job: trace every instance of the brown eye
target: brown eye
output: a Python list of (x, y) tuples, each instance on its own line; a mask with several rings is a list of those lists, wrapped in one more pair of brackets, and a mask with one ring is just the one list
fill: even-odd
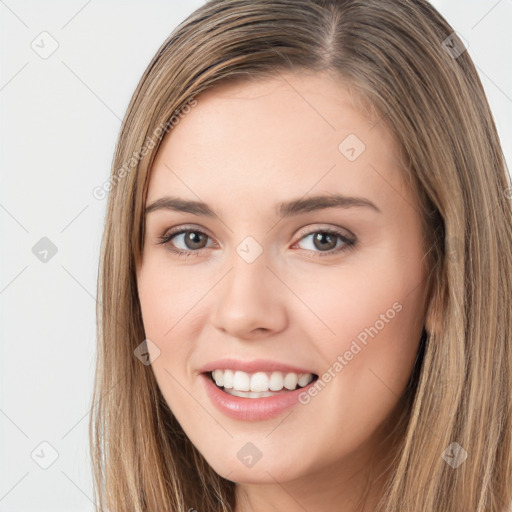
[(313, 243), (315, 247), (321, 250), (330, 250), (335, 248), (337, 244), (337, 237), (328, 233), (320, 232), (314, 234), (313, 239)]
[(187, 249), (197, 250), (198, 249), (204, 248), (208, 237), (205, 234), (198, 231), (188, 231), (184, 233), (184, 241)]
[(315, 253), (314, 256), (326, 256), (336, 254), (349, 249), (355, 245), (355, 239), (350, 238), (342, 232), (332, 229), (323, 229), (304, 234), (303, 235), (299, 243), (306, 241), (306, 242), (302, 248)]
[(203, 249), (207, 247), (207, 243), (209, 238), (207, 234), (199, 230), (185, 229), (180, 229), (182, 230), (171, 232), (171, 233), (160, 238), (158, 243), (167, 246), (171, 251), (181, 255), (190, 255), (194, 253), (198, 253)]

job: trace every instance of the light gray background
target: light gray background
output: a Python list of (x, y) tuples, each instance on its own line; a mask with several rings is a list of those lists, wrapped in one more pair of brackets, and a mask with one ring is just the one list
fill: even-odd
[[(140, 77), (156, 50), (176, 25), (204, 2), (200, 0), (175, 1), (28, 1), (0, 0), (0, 105), (1, 155), (0, 224), (2, 232), (0, 274), (1, 333), (0, 470), (0, 512), (37, 511), (92, 511), (92, 479), (89, 460), (87, 430), (91, 400), (95, 347), (95, 301), (98, 258), (106, 201), (93, 198), (92, 189), (108, 180), (116, 138), (126, 107)], [(512, 161), (512, 0), (491, 1), (437, 0), (433, 3), (468, 43), (490, 101), (509, 166)], [(31, 250), (45, 236), (57, 247), (57, 253), (43, 262)], [(59, 44), (54, 54), (42, 59), (40, 53), (51, 49), (52, 38)]]

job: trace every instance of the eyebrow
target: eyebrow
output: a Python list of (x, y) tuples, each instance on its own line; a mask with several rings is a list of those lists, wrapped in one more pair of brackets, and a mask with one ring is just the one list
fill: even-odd
[[(380, 209), (372, 202), (366, 198), (358, 197), (351, 197), (339, 194), (330, 194), (328, 195), (320, 195), (296, 199), (286, 202), (279, 203), (276, 208), (277, 215), (281, 218), (293, 216), (312, 211), (330, 208), (342, 208), (346, 209), (354, 207), (367, 207), (377, 212), (382, 213)], [(217, 216), (214, 210), (204, 202), (198, 201), (185, 200), (177, 197), (163, 196), (145, 207), (145, 214), (147, 214), (161, 209), (190, 213), (199, 216), (204, 216), (213, 218)]]

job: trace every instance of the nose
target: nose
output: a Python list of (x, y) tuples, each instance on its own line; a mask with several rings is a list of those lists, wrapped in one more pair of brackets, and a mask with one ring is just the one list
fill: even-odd
[(263, 336), (267, 337), (285, 329), (288, 322), (286, 303), (286, 288), (269, 267), (266, 259), (263, 254), (250, 264), (235, 253), (232, 259), (231, 269), (225, 277), (216, 287), (212, 298), (214, 303), (211, 320), (216, 328), (239, 339), (252, 339)]

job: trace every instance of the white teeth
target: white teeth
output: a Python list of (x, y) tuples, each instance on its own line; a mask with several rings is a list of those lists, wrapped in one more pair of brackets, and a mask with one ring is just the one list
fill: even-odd
[[(234, 376), (234, 372), (231, 370), (224, 370), (224, 380), (223, 384), (224, 388), (229, 389), (233, 388)], [(217, 370), (220, 371), (222, 370)]]
[(257, 372), (252, 375), (250, 379), (250, 391), (259, 392), (268, 391), (268, 378), (265, 372)]
[(292, 390), (296, 389), (298, 379), (296, 373), (288, 373), (285, 377), (284, 381), (284, 385), (287, 389)]
[(284, 384), (284, 379), (281, 372), (273, 372), (270, 377), (269, 382), (269, 389), (272, 391), (278, 391), (282, 389)]
[(249, 391), (250, 389), (250, 377), (247, 373), (240, 371), (236, 371), (234, 375), (233, 384), (233, 389), (240, 391)]
[[(247, 396), (257, 392), (258, 396), (248, 396), (251, 398), (266, 396), (268, 391), (275, 392), (280, 391), (284, 388), (287, 390), (295, 390), (298, 386), (303, 387), (310, 383), (313, 379), (313, 374), (299, 374), (292, 372), (285, 374), (279, 371), (267, 372), (262, 371), (251, 374), (241, 371), (215, 369), (212, 373), (213, 379), (218, 387), (224, 387), (225, 390), (234, 390), (229, 393), (238, 396)], [(236, 392), (244, 392), (242, 395), (236, 394)]]
[(310, 383), (312, 379), (312, 375), (310, 374), (299, 374), (298, 381), (298, 385), (301, 387), (303, 387)]
[(213, 378), (218, 386), (221, 387), (223, 387), (223, 374), (222, 370), (214, 370), (212, 373)]

